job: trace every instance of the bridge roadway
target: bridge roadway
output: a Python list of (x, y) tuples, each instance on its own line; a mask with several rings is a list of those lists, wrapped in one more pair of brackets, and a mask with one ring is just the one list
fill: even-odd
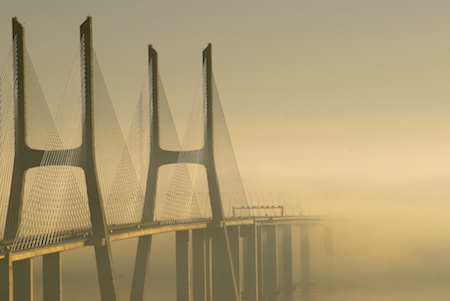
[[(212, 224), (212, 220), (206, 219), (187, 223), (164, 224), (159, 222), (155, 222), (146, 224), (134, 224), (109, 227), (109, 237), (111, 241), (115, 241), (141, 237), (151, 235), (189, 230), (201, 229), (205, 229)], [(91, 230), (80, 230), (78, 231), (68, 232), (66, 238), (57, 244), (42, 246), (10, 253), (12, 261), (18, 261), (39, 256), (82, 248), (82, 247), (96, 245)], [(260, 217), (240, 219), (231, 219), (224, 222), (227, 227), (232, 226), (254, 225), (259, 226), (265, 225), (290, 224), (313, 224), (320, 223), (328, 219), (320, 216), (284, 216), (282, 217)], [(0, 247), (0, 260), (6, 256), (4, 254), (6, 249), (11, 248), (12, 243), (4, 245)]]

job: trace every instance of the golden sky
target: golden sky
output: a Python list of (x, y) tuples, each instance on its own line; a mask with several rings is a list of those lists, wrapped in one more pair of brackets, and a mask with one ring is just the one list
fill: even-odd
[(250, 191), (272, 192), (289, 191), (330, 198), (352, 198), (363, 200), (445, 201), (450, 195), (450, 86), (450, 1), (346, 1), (42, 1), (15, 1), (3, 0), (0, 6), (0, 59), (5, 60), (11, 44), (11, 19), (14, 15), (25, 25), (28, 48), (51, 110), (55, 112), (64, 89), (78, 46), (78, 27), (89, 14), (93, 17), (95, 49), (119, 119), (125, 132), (129, 126), (146, 70), (147, 44), (153, 44), (160, 54), (160, 72), (178, 129), (183, 131), (194, 96), (201, 71), (201, 51), (210, 41), (213, 45), (214, 73), (245, 187)]

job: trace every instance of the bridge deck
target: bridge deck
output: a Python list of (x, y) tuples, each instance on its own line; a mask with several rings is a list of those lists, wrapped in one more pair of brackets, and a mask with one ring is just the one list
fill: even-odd
[[(140, 237), (150, 235), (173, 232), (197, 229), (204, 229), (211, 225), (210, 219), (196, 222), (175, 224), (167, 224), (153, 223), (145, 225), (130, 225), (118, 227), (111, 227), (109, 230), (111, 241), (115, 241)], [(57, 244), (53, 244), (48, 246), (37, 247), (30, 249), (10, 253), (13, 261), (17, 261), (21, 260), (58, 252), (68, 251), (102, 242), (95, 242), (92, 237), (92, 232), (89, 230), (68, 234), (67, 239)], [(227, 226), (252, 225), (255, 224), (259, 225), (280, 224), (300, 224), (304, 223), (313, 224), (323, 221), (328, 218), (315, 216), (302, 216), (298, 217), (292, 216), (288, 217), (259, 217), (243, 219), (228, 220), (223, 223)], [(0, 251), (0, 259), (4, 258), (5, 249), (10, 246), (4, 246)]]

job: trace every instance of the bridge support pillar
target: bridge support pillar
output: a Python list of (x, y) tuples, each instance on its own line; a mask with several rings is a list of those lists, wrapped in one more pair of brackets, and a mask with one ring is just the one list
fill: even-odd
[(206, 268), (207, 278), (206, 282), (207, 286), (206, 293), (207, 293), (207, 297), (206, 297), (208, 301), (212, 301), (213, 299), (213, 286), (212, 288), (213, 283), (212, 266), (213, 266), (212, 259), (213, 255), (212, 254), (212, 242), (211, 233), (207, 230), (205, 230), (206, 244), (206, 262), (207, 260)]
[(204, 229), (196, 229), (192, 231), (192, 243), (193, 273), (192, 277), (193, 287), (193, 300), (198, 301), (208, 301), (208, 291), (211, 291), (210, 282), (210, 278), (208, 274), (209, 268), (209, 258), (208, 254), (209, 248), (209, 239), (206, 234)]
[(307, 224), (301, 224), (300, 227), (300, 239), (301, 237), (300, 252), (301, 252), (300, 257), (301, 271), (300, 269), (301, 279), (301, 284), (303, 291), (309, 291), (312, 285), (313, 285), (310, 280), (310, 258), (309, 235), (309, 230), (310, 226)]
[(234, 273), (236, 285), (237, 292), (241, 295), (240, 274), (240, 264), (241, 266), (240, 257), (240, 227), (238, 226), (234, 226), (232, 227), (228, 227), (228, 231), (230, 246), (231, 255), (233, 262)]
[(282, 287), (283, 295), (288, 298), (292, 296), (293, 288), (294, 290), (293, 283), (293, 273), (292, 264), (293, 266), (292, 257), (292, 229), (291, 225), (282, 225), (282, 246), (281, 244), (282, 252), (282, 273), (283, 285)]
[(176, 277), (177, 297), (177, 301), (191, 301), (190, 295), (190, 268), (191, 264), (190, 259), (189, 230), (182, 231), (176, 231)]
[(33, 262), (32, 258), (22, 260), (13, 262), (13, 267), (14, 289), (14, 300), (32, 301), (34, 296), (33, 267)]
[(263, 247), (264, 233), (263, 228), (262, 226), (258, 227), (257, 228), (255, 224), (257, 236), (256, 243), (257, 241), (257, 252), (255, 253), (257, 258), (258, 271), (257, 278), (258, 295), (260, 298), (264, 297), (264, 283), (263, 279), (264, 269), (265, 268), (263, 262), (264, 251), (265, 251)]
[(4, 259), (0, 260), (0, 300), (10, 301), (14, 301), (13, 268), (13, 264), (10, 253), (6, 251)]
[(51, 253), (43, 256), (43, 301), (62, 301), (62, 279), (61, 262), (61, 258), (60, 253)]
[(209, 230), (211, 234), (212, 244), (212, 290), (213, 288), (212, 297), (213, 301), (239, 301), (240, 297), (237, 291), (236, 284), (233, 261), (231, 253), (227, 226), (222, 227), (211, 227)]
[(324, 246), (325, 244), (325, 251), (327, 263), (327, 267), (326, 267), (328, 271), (327, 274), (328, 275), (327, 280), (329, 286), (332, 285), (333, 279), (333, 248), (332, 231), (330, 227), (329, 226), (325, 226), (325, 232), (324, 237), (325, 241)]
[(250, 225), (244, 227), (242, 233), (244, 238), (243, 243), (243, 265), (244, 263), (243, 272), (244, 288), (243, 299), (250, 301), (258, 301), (258, 266), (257, 233), (257, 229), (256, 225)]
[(277, 248), (276, 229), (275, 225), (263, 226), (263, 275), (264, 295), (267, 300), (276, 300), (277, 292)]

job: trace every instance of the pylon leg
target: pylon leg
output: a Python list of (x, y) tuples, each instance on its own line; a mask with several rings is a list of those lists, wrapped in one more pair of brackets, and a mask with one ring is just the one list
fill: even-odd
[(95, 254), (97, 266), (99, 283), (100, 287), (101, 301), (115, 301), (119, 299), (117, 294), (114, 271), (112, 263), (112, 258), (110, 246), (106, 243), (105, 245), (95, 245)]
[(152, 236), (143, 236), (139, 238), (138, 243), (136, 258), (131, 291), (130, 301), (142, 301), (144, 297), (145, 293), (145, 283), (146, 283), (148, 267), (150, 255), (152, 239)]
[(219, 228), (219, 227), (210, 228), (210, 230), (212, 241), (212, 277), (213, 301), (239, 301), (240, 297), (237, 290), (236, 280), (234, 274), (234, 269), (227, 229), (226, 227)]

